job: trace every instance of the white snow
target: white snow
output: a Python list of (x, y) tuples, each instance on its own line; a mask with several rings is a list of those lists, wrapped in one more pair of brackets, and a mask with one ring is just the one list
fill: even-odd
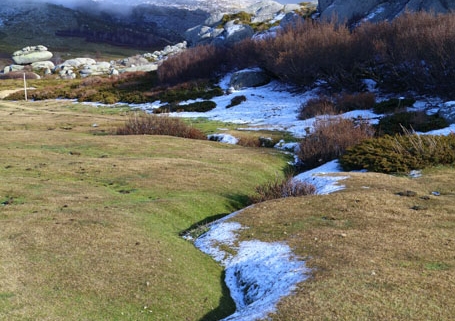
[[(251, 321), (264, 318), (270, 313), (274, 312), (277, 304), (281, 298), (292, 294), (298, 283), (305, 281), (311, 272), (305, 265), (303, 260), (293, 255), (292, 250), (287, 244), (278, 242), (268, 243), (256, 240), (237, 242), (236, 232), (248, 227), (243, 227), (238, 223), (230, 220), (242, 211), (238, 211), (213, 223), (209, 231), (195, 241), (195, 245), (202, 251), (211, 256), (225, 267), (226, 276), (225, 280), (236, 306), (236, 312), (222, 321)], [(337, 161), (333, 161), (313, 170), (297, 175), (295, 179), (309, 182), (317, 186), (317, 194), (327, 194), (340, 190), (344, 186), (336, 184), (340, 181), (348, 176), (329, 176), (340, 171)], [(236, 251), (234, 255), (223, 250), (227, 247)]]
[[(232, 218), (240, 212), (236, 212), (212, 225), (210, 230), (195, 241), (195, 245), (202, 251), (210, 255), (224, 266), (226, 275), (225, 280), (226, 284), (230, 290), (230, 294), (236, 305), (236, 312), (222, 321), (250, 321), (264, 318), (270, 313), (275, 311), (275, 306), (282, 297), (291, 294), (297, 283), (304, 281), (308, 276), (310, 271), (305, 266), (305, 262), (294, 256), (289, 246), (280, 242), (268, 243), (256, 240), (239, 242), (237, 246), (235, 231), (242, 229), (241, 224), (234, 222), (225, 222), (227, 218)], [(227, 246), (236, 251), (235, 255), (229, 254), (221, 249)]]
[(334, 175), (330, 175), (337, 173), (341, 171), (337, 160), (334, 160), (323, 165), (319, 167), (302, 173), (293, 178), (296, 180), (309, 183), (315, 186), (318, 194), (327, 194), (335, 192), (340, 190), (344, 188), (344, 185), (339, 185), (337, 181), (344, 180), (350, 176)]

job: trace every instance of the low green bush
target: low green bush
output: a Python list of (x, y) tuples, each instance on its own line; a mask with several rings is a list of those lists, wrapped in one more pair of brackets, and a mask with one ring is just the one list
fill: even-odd
[(415, 112), (401, 112), (386, 116), (381, 118), (377, 126), (377, 131), (379, 135), (391, 135), (403, 133), (403, 130), (408, 131), (412, 131), (425, 132), (438, 129), (444, 128), (449, 125), (445, 119), (437, 115), (428, 115), (423, 111), (419, 111)]
[(376, 103), (373, 108), (373, 110), (376, 114), (380, 114), (391, 113), (401, 110), (407, 107), (411, 107), (415, 103), (415, 99), (411, 98), (393, 98), (391, 99)]
[(216, 108), (216, 103), (212, 101), (201, 101), (183, 105), (181, 105), (174, 103), (170, 103), (163, 106), (154, 110), (154, 113), (158, 113), (181, 112), (206, 112)]
[(238, 96), (236, 96), (232, 98), (230, 104), (226, 106), (226, 108), (230, 108), (238, 105), (247, 100), (246, 96), (242, 95)]
[(340, 163), (343, 169), (347, 171), (354, 170), (361, 170), (365, 169), (369, 171), (387, 173), (407, 173), (413, 170), (439, 165), (455, 164), (455, 135), (442, 136), (426, 135), (409, 134), (407, 135), (397, 135), (393, 136), (387, 135), (382, 137), (366, 140), (353, 147), (348, 148), (345, 153), (340, 159)]

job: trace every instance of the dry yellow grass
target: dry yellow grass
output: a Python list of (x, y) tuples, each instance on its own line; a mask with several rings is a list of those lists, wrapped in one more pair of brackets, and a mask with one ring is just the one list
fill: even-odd
[[(331, 195), (321, 196), (312, 196), (265, 202), (243, 212), (235, 219), (250, 228), (243, 232), (243, 238), (256, 238), (269, 241), (285, 241), (294, 249), (296, 254), (306, 259), (313, 272), (309, 280), (300, 284), (295, 294), (283, 300), (279, 306), (279, 312), (273, 315), (273, 320), (453, 320), (455, 312), (455, 201), (454, 170), (450, 168), (427, 170), (422, 177), (414, 179), (370, 173), (366, 174), (352, 173), (345, 182), (347, 189)], [(413, 194), (406, 191), (416, 192), (416, 196), (401, 196), (397, 194)], [(440, 196), (433, 195), (432, 191), (439, 192)]]
[(215, 320), (230, 314), (234, 307), (223, 285), (221, 267), (177, 234), (201, 220), (237, 209), (258, 183), (263, 182), (285, 166), (286, 160), (271, 150), (248, 149), (206, 141), (196, 141), (171, 137), (106, 135), (116, 126), (123, 123), (128, 117), (125, 111), (88, 107), (63, 101), (38, 102), (0, 102), (0, 207), (0, 320)]

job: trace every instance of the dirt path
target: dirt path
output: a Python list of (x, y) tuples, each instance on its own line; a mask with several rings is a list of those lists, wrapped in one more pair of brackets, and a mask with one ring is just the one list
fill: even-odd
[(1, 90), (0, 93), (0, 99), (3, 99), (9, 95), (24, 89), (11, 89), (9, 90)]

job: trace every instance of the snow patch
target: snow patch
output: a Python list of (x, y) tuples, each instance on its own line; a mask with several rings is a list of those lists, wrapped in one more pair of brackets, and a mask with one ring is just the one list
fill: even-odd
[[(195, 245), (203, 252), (210, 255), (224, 266), (226, 275), (225, 282), (236, 305), (236, 312), (222, 321), (250, 321), (264, 318), (270, 313), (274, 312), (276, 305), (282, 297), (289, 295), (295, 290), (296, 284), (305, 280), (308, 276), (309, 270), (305, 267), (305, 263), (294, 256), (288, 245), (278, 242), (268, 243), (255, 240), (239, 242), (237, 246), (235, 232), (243, 228), (238, 222), (225, 222), (226, 219), (234, 216), (240, 212), (236, 212), (212, 225), (210, 230), (195, 241)], [(235, 255), (225, 252), (222, 248), (227, 246), (235, 251)]]

